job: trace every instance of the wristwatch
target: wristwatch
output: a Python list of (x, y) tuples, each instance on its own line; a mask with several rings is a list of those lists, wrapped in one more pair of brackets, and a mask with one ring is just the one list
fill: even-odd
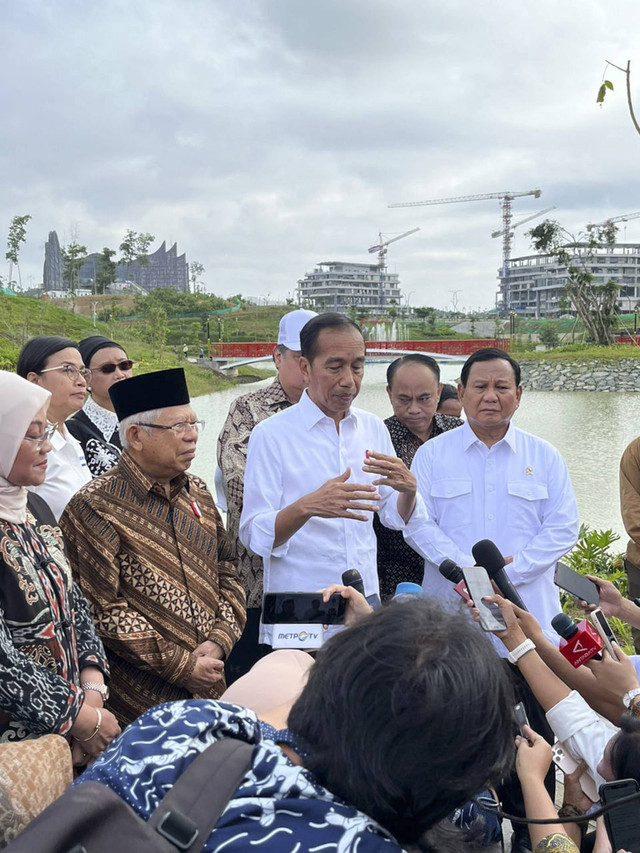
[(640, 695), (640, 686), (629, 691), (622, 696), (622, 701), (625, 707), (629, 709), (631, 705), (634, 698)]
[[(109, 697), (109, 690), (107, 686), (103, 683), (99, 682), (85, 682), (81, 683), (81, 687), (84, 691), (91, 690), (100, 693), (103, 699), (103, 701), (107, 701)], [(640, 693), (640, 689), (638, 692)]]

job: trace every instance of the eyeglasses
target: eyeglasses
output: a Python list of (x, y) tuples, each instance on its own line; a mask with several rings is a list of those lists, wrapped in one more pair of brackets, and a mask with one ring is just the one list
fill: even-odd
[(90, 369), (89, 373), (100, 372), (107, 375), (114, 373), (116, 369), (123, 371), (130, 371), (133, 367), (135, 363), (131, 360), (127, 359), (116, 363), (108, 363), (96, 368)]
[(88, 381), (91, 375), (91, 371), (87, 367), (77, 368), (76, 366), (69, 364), (64, 364), (59, 366), (47, 368), (38, 372), (41, 374), (52, 371), (64, 371), (68, 379), (73, 382), (77, 380), (79, 376), (86, 382)]
[(191, 422), (182, 422), (169, 426), (154, 424), (136, 424), (140, 427), (165, 430), (170, 430), (180, 436), (189, 430), (194, 430), (199, 434), (203, 432), (205, 425), (205, 420), (198, 420)]
[(48, 424), (41, 436), (31, 436), (25, 435), (24, 440), (31, 442), (35, 442), (36, 451), (40, 452), (46, 442), (51, 440), (57, 428), (56, 424)]

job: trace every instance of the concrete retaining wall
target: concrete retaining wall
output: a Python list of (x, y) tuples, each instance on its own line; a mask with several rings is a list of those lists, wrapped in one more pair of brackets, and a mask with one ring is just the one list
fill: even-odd
[(563, 391), (640, 391), (640, 360), (626, 359), (617, 361), (593, 360), (586, 362), (573, 362), (521, 361), (523, 387), (528, 390)]

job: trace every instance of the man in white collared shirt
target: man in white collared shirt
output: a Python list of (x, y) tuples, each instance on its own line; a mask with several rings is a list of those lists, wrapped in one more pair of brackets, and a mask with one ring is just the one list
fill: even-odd
[[(264, 592), (293, 591), (315, 591), (340, 580), (345, 569), (358, 569), (363, 579), (366, 595), (377, 593), (376, 543), (371, 514), (376, 511), (384, 525), (402, 530), (409, 519), (424, 513), (420, 500), (416, 506), (416, 481), (406, 466), (395, 456), (388, 431), (380, 418), (350, 406), (358, 393), (364, 372), (365, 344), (357, 324), (340, 314), (323, 314), (310, 320), (301, 331), (301, 367), (308, 386), (297, 404), (256, 425), (249, 442), (244, 491), (244, 504), (240, 522), (240, 538), (247, 548), (264, 558)], [(270, 627), (261, 625), (260, 642), (271, 642)]]
[(424, 590), (441, 599), (458, 600), (451, 583), (440, 576), (437, 566), (448, 557), (461, 566), (473, 565), (472, 546), (481, 539), (491, 539), (507, 559), (507, 573), (530, 611), (535, 615), (549, 638), (557, 644), (558, 637), (550, 626), (550, 619), (561, 610), (558, 591), (553, 582), (555, 564), (576, 544), (578, 532), (578, 511), (566, 464), (556, 449), (547, 442), (515, 427), (511, 421), (521, 399), (520, 366), (507, 354), (499, 350), (484, 349), (472, 354), (463, 367), (458, 391), (467, 417), (465, 424), (426, 443), (416, 453), (412, 466), (430, 520), (420, 526), (410, 524), (406, 538), (410, 545), (425, 556)]

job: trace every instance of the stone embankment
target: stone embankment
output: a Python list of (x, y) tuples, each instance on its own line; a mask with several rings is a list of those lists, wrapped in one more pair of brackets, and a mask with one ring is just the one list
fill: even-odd
[(521, 361), (523, 387), (528, 390), (559, 391), (607, 391), (611, 392), (626, 391), (640, 391), (640, 360), (622, 359), (616, 361), (602, 360), (556, 362), (543, 360)]

